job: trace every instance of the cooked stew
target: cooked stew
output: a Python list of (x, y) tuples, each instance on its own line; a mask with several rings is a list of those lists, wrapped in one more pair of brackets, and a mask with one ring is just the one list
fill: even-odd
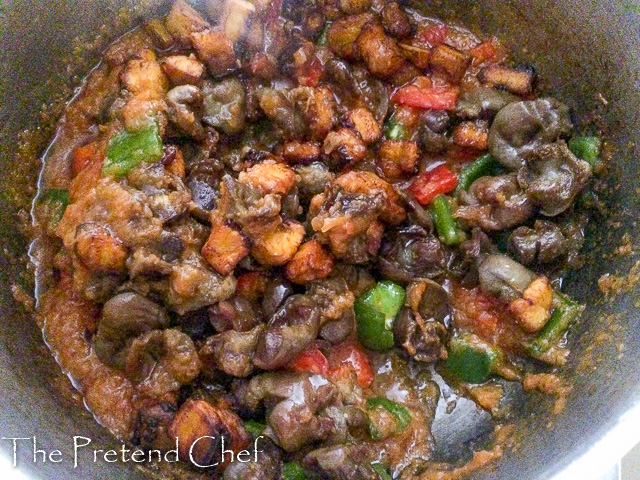
[[(562, 101), (537, 94), (535, 69), (511, 62), (501, 42), (422, 15), (399, 2), (383, 0), (211, 0), (201, 12), (178, 0), (164, 19), (150, 19), (112, 44), (68, 107), (49, 150), (34, 211), (39, 226), (52, 243), (46, 262), (51, 270), (39, 302), (47, 343), (96, 419), (120, 439), (146, 450), (166, 451), (177, 446), (186, 471), (205, 468), (214, 479), (456, 479), (496, 459), (502, 452), (500, 431), (491, 436), (494, 446), (476, 451), (470, 462), (444, 463), (436, 458), (431, 428), (443, 384), (500, 418), (501, 397), (510, 383), (557, 396), (557, 411), (571, 387), (558, 373), (569, 356), (566, 335), (584, 308), (561, 291), (562, 276), (580, 265), (583, 234), (593, 196), (591, 179), (601, 160), (601, 139), (577, 135), (569, 109)], [(237, 453), (260, 445), (254, 462), (221, 460), (222, 446)]]

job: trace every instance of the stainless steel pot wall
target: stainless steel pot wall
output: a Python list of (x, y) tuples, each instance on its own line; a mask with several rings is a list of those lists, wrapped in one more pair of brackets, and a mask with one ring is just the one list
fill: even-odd
[[(594, 110), (601, 114), (616, 150), (610, 176), (612, 194), (608, 200), (612, 214), (596, 220), (589, 228), (587, 250), (592, 261), (566, 281), (565, 289), (589, 305), (582, 322), (573, 335), (575, 385), (565, 410), (555, 418), (535, 395), (519, 408), (517, 433), (522, 442), (517, 452), (507, 453), (495, 471), (478, 473), (474, 479), (547, 479), (570, 465), (607, 464), (615, 459), (584, 456), (603, 437), (597, 452), (624, 454), (611, 434), (624, 414), (640, 404), (640, 312), (634, 305), (634, 292), (603, 302), (596, 280), (607, 271), (625, 275), (637, 258), (611, 255), (626, 231), (638, 247), (638, 183), (640, 118), (640, 4), (631, 0), (606, 1), (578, 0), (463, 1), (455, 0), (423, 3), (424, 9), (503, 38), (526, 60), (536, 63), (545, 89), (572, 106), (578, 118)], [(66, 62), (73, 50), (73, 39), (96, 31), (100, 25), (114, 26), (120, 7), (133, 8), (136, 2), (121, 0), (71, 1), (3, 0), (0, 10), (0, 237), (3, 247), (0, 263), (0, 394), (3, 400), (0, 415), (0, 437), (37, 437), (38, 448), (62, 450), (64, 463), (34, 463), (31, 443), (19, 442), (19, 467), (34, 478), (145, 478), (132, 464), (94, 462), (90, 455), (81, 455), (77, 469), (73, 465), (73, 435), (90, 437), (96, 447), (116, 444), (91, 417), (57, 392), (49, 380), (56, 367), (44, 347), (39, 329), (12, 297), (12, 285), (29, 285), (25, 275), (27, 242), (16, 226), (24, 217), (29, 184), (35, 182), (34, 166), (24, 167), (24, 157), (16, 157), (18, 132), (38, 125), (40, 106), (70, 81)], [(143, 2), (134, 8), (157, 12), (167, 7), (161, 2)], [(588, 356), (600, 331), (611, 337), (599, 346), (599, 355)], [(11, 441), (1, 440), (0, 453), (10, 459), (12, 454)], [(125, 30), (111, 27), (104, 30), (111, 38)], [(450, 435), (450, 446), (462, 440)], [(96, 51), (87, 53), (89, 59), (98, 59)]]

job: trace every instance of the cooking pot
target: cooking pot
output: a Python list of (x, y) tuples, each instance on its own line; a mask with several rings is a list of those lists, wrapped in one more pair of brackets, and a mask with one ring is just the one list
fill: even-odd
[[(636, 261), (638, 209), (638, 170), (640, 161), (640, 86), (640, 4), (634, 0), (611, 0), (607, 2), (535, 0), (431, 0), (418, 5), (426, 12), (470, 26), (474, 30), (497, 35), (511, 47), (519, 61), (537, 65), (542, 89), (571, 105), (577, 119), (599, 118), (613, 147), (613, 162), (606, 176), (611, 192), (605, 199), (609, 213), (595, 217), (587, 230), (587, 264), (566, 279), (563, 289), (587, 306), (583, 319), (571, 333), (572, 359), (567, 369), (575, 382), (564, 411), (553, 416), (549, 403), (533, 394), (513, 403), (517, 450), (507, 451), (494, 470), (478, 471), (473, 479), (547, 479), (553, 477), (571, 479), (596, 477), (640, 439), (640, 316), (635, 293), (638, 273), (625, 281), (620, 295), (605, 298), (598, 288), (598, 279), (605, 274), (625, 276)], [(42, 453), (34, 461), (33, 441), (17, 440), (17, 465), (33, 479), (98, 478), (146, 478), (153, 473), (136, 469), (133, 463), (94, 461), (87, 448), (73, 465), (73, 435), (92, 439), (92, 448), (118, 447), (118, 443), (79, 406), (71, 394), (62, 394), (56, 379), (57, 368), (42, 341), (42, 335), (28, 308), (33, 287), (28, 255), (28, 213), (37, 178), (38, 164), (62, 105), (59, 101), (43, 111), (42, 105), (69, 95), (92, 64), (96, 62), (105, 43), (130, 28), (144, 15), (166, 13), (168, 2), (121, 0), (74, 1), (4, 0), (0, 9), (0, 239), (3, 248), (0, 258), (0, 390), (3, 401), (0, 413), (0, 437), (36, 437), (38, 450), (61, 450), (62, 463), (42, 462)], [(441, 414), (433, 428), (441, 455), (464, 449), (486, 430), (477, 412), (461, 407), (449, 415)], [(1, 455), (12, 461), (12, 440), (1, 440)], [(626, 232), (633, 248), (631, 254), (617, 250)], [(90, 41), (88, 47), (78, 48), (77, 37)]]

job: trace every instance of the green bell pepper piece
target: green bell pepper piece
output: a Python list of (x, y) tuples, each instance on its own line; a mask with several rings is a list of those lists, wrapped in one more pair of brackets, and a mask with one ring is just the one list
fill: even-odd
[(384, 128), (384, 132), (387, 139), (392, 140), (405, 140), (408, 138), (409, 134), (407, 127), (393, 119), (389, 119), (385, 124)]
[(46, 228), (48, 232), (53, 232), (63, 216), (69, 201), (69, 191), (62, 189), (49, 189), (40, 193), (36, 201), (36, 205), (40, 208), (46, 223)]
[(498, 161), (491, 154), (485, 154), (476, 159), (474, 162), (464, 167), (458, 176), (458, 185), (456, 189), (456, 193), (462, 191), (467, 191), (473, 183), (476, 180), (481, 177), (495, 175), (501, 172), (503, 169)]
[(316, 39), (316, 44), (320, 46), (325, 45), (326, 45), (328, 41), (327, 37), (327, 33), (330, 26), (331, 26), (331, 22), (326, 22), (317, 40)]
[(244, 424), (246, 431), (254, 438), (256, 438), (263, 434), (266, 427), (266, 425), (256, 421), (252, 420), (247, 420)]
[(395, 417), (400, 431), (404, 431), (410, 424), (412, 416), (407, 408), (384, 397), (369, 397), (366, 402), (367, 409), (382, 408), (386, 410)]
[(500, 361), (502, 357), (501, 353), (494, 347), (487, 344), (474, 335), (469, 334), (465, 334), (454, 338), (449, 342), (448, 355), (445, 367), (447, 371), (459, 379), (466, 382), (475, 384), (484, 382), (488, 379)]
[(373, 463), (375, 464), (371, 464), (372, 467), (378, 476), (379, 480), (392, 480), (392, 478), (389, 474), (384, 466), (378, 463)]
[(299, 464), (292, 462), (288, 462), (283, 465), (283, 471), (282, 480), (307, 480), (307, 476), (305, 471)]
[(584, 136), (582, 137), (575, 137), (570, 139), (567, 144), (569, 149), (579, 158), (588, 162), (593, 167), (595, 166), (600, 158), (602, 142), (600, 138), (596, 136)]
[(356, 299), (354, 307), (357, 323), (357, 332), (358, 338), (365, 348), (372, 350), (381, 351), (390, 349), (394, 347), (393, 324), (397, 315), (404, 303), (405, 291), (401, 286), (389, 281), (381, 281), (368, 291)]
[(440, 194), (434, 198), (429, 207), (429, 211), (433, 219), (436, 230), (441, 240), (448, 246), (455, 246), (461, 243), (462, 239), (462, 234), (456, 221), (453, 217), (453, 214), (449, 200), (445, 195)]
[(555, 308), (549, 320), (536, 337), (526, 348), (529, 354), (534, 357), (538, 357), (542, 355), (554, 346), (558, 344), (568, 330), (585, 308), (564, 294), (556, 291), (554, 294), (554, 300)]
[(163, 150), (163, 146), (157, 123), (153, 123), (135, 132), (125, 131), (120, 132), (112, 136), (109, 140), (106, 151), (106, 157), (102, 166), (102, 175), (119, 177), (125, 175), (131, 170), (142, 163), (158, 161), (161, 158)]

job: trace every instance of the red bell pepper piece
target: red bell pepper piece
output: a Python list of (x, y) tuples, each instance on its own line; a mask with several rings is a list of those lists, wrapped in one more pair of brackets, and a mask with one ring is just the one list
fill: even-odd
[(332, 348), (329, 353), (329, 357), (331, 368), (329, 375), (332, 378), (341, 378), (355, 371), (358, 386), (365, 388), (369, 387), (373, 381), (373, 375), (367, 355), (362, 348), (355, 341), (346, 341)]
[(440, 165), (434, 169), (419, 176), (408, 189), (420, 204), (424, 205), (428, 205), (437, 195), (449, 193), (457, 187), (458, 179), (446, 166)]
[(392, 97), (392, 101), (400, 104), (422, 109), (443, 110), (454, 110), (460, 91), (458, 87), (451, 86), (445, 87), (419, 87), (415, 85), (408, 85), (396, 91)]
[(312, 346), (301, 354), (287, 366), (287, 369), (294, 372), (307, 372), (327, 376), (329, 371), (329, 364), (327, 359), (323, 353), (316, 347)]

